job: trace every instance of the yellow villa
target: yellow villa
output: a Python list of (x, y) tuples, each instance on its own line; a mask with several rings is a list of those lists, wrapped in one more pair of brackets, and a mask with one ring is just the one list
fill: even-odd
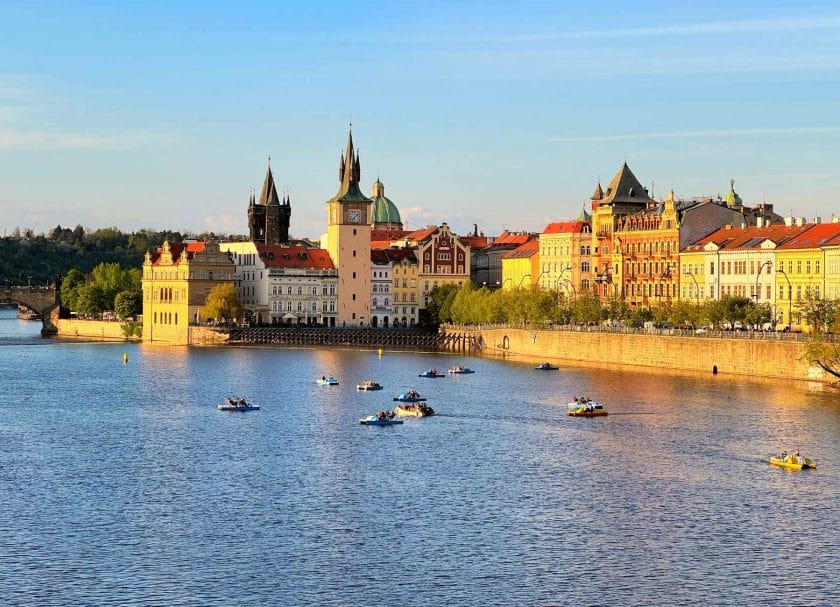
[(587, 214), (584, 211), (576, 221), (549, 223), (539, 235), (539, 273), (538, 282), (543, 289), (572, 293), (589, 291), (591, 284), (591, 256), (592, 236)]
[(189, 340), (189, 324), (199, 320), (198, 312), (205, 303), (208, 293), (215, 287), (221, 284), (234, 282), (234, 266), (228, 253), (220, 251), (218, 244), (207, 242), (173, 243), (166, 241), (155, 253), (147, 252), (142, 268), (143, 308), (143, 340), (179, 344), (187, 344)]

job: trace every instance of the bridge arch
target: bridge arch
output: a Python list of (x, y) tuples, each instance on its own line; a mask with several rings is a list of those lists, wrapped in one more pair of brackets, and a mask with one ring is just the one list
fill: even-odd
[(0, 300), (13, 302), (24, 305), (39, 314), (42, 322), (41, 335), (53, 335), (57, 333), (57, 328), (54, 322), (58, 318), (59, 307), (58, 288), (49, 287), (9, 286), (0, 288)]

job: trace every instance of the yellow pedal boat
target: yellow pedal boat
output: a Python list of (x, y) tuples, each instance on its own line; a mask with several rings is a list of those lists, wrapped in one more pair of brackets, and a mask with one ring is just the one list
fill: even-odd
[(769, 462), (772, 465), (798, 470), (807, 469), (816, 469), (816, 464), (811, 458), (805, 457), (788, 456), (786, 457), (770, 457)]

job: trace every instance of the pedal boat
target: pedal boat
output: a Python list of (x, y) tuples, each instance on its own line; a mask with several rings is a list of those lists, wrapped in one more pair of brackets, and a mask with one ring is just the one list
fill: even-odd
[(415, 391), (409, 391), (409, 392), (401, 394), (397, 397), (393, 397), (393, 401), (400, 402), (409, 403), (413, 403), (424, 402), (428, 398), (420, 396), (420, 394)]
[(225, 402), (217, 405), (218, 410), (223, 411), (232, 411), (243, 412), (247, 411), (260, 410), (260, 406), (249, 404), (243, 399), (227, 399)]
[(560, 368), (547, 362), (544, 363), (542, 363), (535, 367), (536, 370), (557, 370)]
[(810, 457), (798, 457), (790, 455), (786, 457), (770, 457), (769, 464), (795, 470), (810, 469), (816, 469), (816, 464)]
[(359, 420), (360, 425), (381, 426), (400, 425), (404, 423), (403, 420), (391, 419), (381, 419), (374, 415), (370, 415), (366, 417)]
[(376, 382), (372, 380), (366, 380), (356, 386), (357, 390), (362, 391), (370, 391), (381, 390), (382, 386)]
[(445, 374), (438, 372), (437, 369), (432, 368), (418, 375), (418, 377), (429, 378), (440, 378), (445, 377)]
[(448, 370), (448, 374), (470, 374), (474, 373), (474, 371), (466, 367), (459, 365), (455, 365)]
[(335, 378), (333, 377), (326, 378), (323, 377), (317, 380), (318, 385), (339, 385), (339, 381)]
[(424, 417), (431, 416), (435, 414), (434, 410), (429, 406), (422, 403), (418, 403), (414, 404), (402, 404), (395, 407), (394, 412), (396, 416), (411, 417)]
[(575, 417), (598, 417), (608, 415), (608, 411), (603, 408), (603, 405), (594, 401), (590, 401), (587, 403), (569, 403), (567, 409), (567, 415)]

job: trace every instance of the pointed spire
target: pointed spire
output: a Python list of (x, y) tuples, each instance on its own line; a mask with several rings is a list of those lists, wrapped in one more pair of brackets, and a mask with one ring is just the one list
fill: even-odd
[(598, 180), (597, 184), (592, 196), (591, 195), (591, 200), (601, 200), (603, 197), (603, 191), (600, 182), (600, 180)]
[(358, 151), (354, 149), (352, 134), (352, 124), (348, 135), (347, 144), (344, 153), (342, 153), (339, 174), (340, 188), (334, 199), (350, 199), (362, 201), (368, 200), (359, 189), (360, 172), (360, 163)]
[(279, 198), (277, 193), (276, 186), (270, 164), (270, 156), (269, 158), (269, 163), (259, 201), (259, 205), (279, 205)]

